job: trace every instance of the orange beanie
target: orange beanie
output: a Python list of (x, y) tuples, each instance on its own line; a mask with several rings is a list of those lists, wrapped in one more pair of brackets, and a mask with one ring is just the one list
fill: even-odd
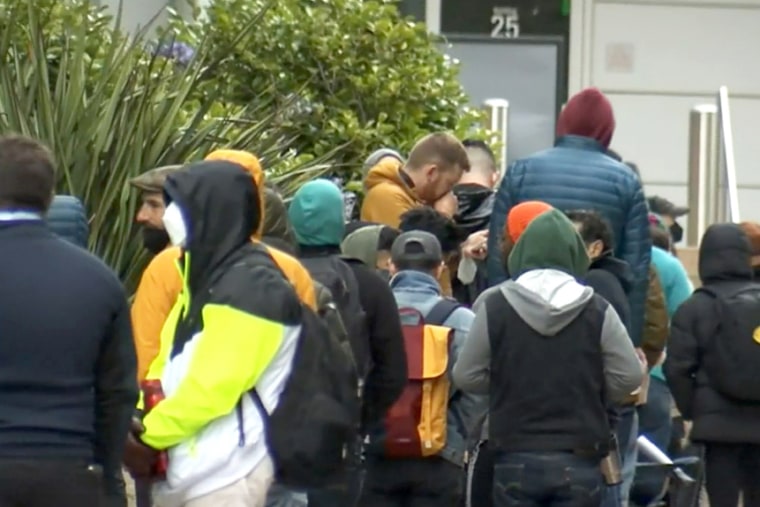
[(554, 208), (552, 206), (541, 201), (526, 201), (515, 206), (511, 209), (508, 215), (506, 225), (505, 235), (508, 235), (513, 243), (516, 243), (523, 232), (534, 218)]

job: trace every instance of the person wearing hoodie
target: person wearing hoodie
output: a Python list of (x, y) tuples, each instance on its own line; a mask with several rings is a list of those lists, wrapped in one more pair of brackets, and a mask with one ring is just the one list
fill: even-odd
[(643, 369), (626, 330), (612, 306), (590, 288), (578, 282), (587, 274), (589, 260), (584, 243), (566, 216), (558, 210), (549, 210), (535, 217), (523, 232), (509, 255), (508, 268), (513, 279), (485, 291), (475, 304), (476, 317), (453, 373), (454, 382), (463, 391), (489, 395), (489, 444), (496, 452), (493, 494), (494, 506), (529, 505), (565, 505), (598, 507), (604, 482), (598, 465), (609, 449), (610, 431), (606, 409), (608, 402), (621, 402), (641, 384)]
[(541, 200), (561, 210), (583, 209), (597, 211), (608, 221), (612, 229), (616, 257), (628, 263), (633, 273), (632, 289), (629, 298), (631, 309), (630, 335), (637, 347), (641, 342), (644, 323), (645, 304), (649, 279), (650, 249), (651, 244), (646, 203), (639, 180), (629, 167), (606, 154), (616, 125), (610, 101), (597, 89), (589, 88), (572, 97), (561, 113), (557, 123), (557, 139), (554, 147), (514, 162), (506, 172), (497, 192), (490, 224), (488, 243), (488, 266), (489, 284), (494, 285), (508, 278), (506, 268), (500, 261), (497, 246), (502, 238), (503, 225), (510, 208), (526, 200)]
[(52, 201), (46, 215), (46, 220), (51, 230), (60, 237), (82, 248), (87, 248), (89, 235), (89, 225), (86, 212), (80, 200), (73, 196), (65, 195), (56, 195)]
[(373, 267), (388, 282), (390, 278), (389, 270), (390, 256), (392, 244), (400, 234), (399, 230), (386, 226), (377, 224), (352, 222), (346, 226), (346, 235), (340, 246), (344, 256), (362, 261), (366, 266)]
[[(710, 345), (716, 340), (736, 339), (750, 340), (749, 336), (721, 333), (722, 324), (728, 325), (733, 318), (713, 294), (698, 289), (678, 309), (673, 317), (664, 372), (677, 407), (685, 419), (692, 421), (690, 441), (705, 445), (705, 467), (706, 487), (711, 507), (734, 507), (741, 504), (739, 498), (742, 493), (744, 506), (760, 506), (760, 406), (757, 402), (743, 401), (722, 391), (715, 382), (716, 375), (730, 376), (733, 372), (708, 373), (715, 349)], [(707, 229), (702, 238), (699, 249), (698, 269), (702, 287), (718, 294), (734, 293), (741, 289), (747, 290), (742, 297), (748, 304), (758, 301), (760, 286), (753, 280), (752, 251), (747, 233), (739, 224), (714, 224)], [(751, 374), (746, 363), (733, 368), (742, 368), (741, 374), (746, 378)], [(757, 309), (745, 318), (753, 322), (757, 320)]]
[(168, 452), (167, 480), (158, 480), (153, 489), (158, 504), (167, 507), (213, 507), (224, 505), (263, 507), (275, 471), (265, 437), (266, 420), (250, 393), (254, 389), (264, 407), (275, 407), (288, 380), (301, 332), (302, 302), (266, 248), (252, 243), (249, 237), (261, 227), (261, 193), (247, 171), (238, 164), (225, 161), (198, 162), (170, 176), (165, 185), (166, 210), (163, 220), (173, 245), (182, 249), (179, 264), (184, 290), (175, 303), (163, 329), (160, 351), (145, 378), (160, 381), (165, 398), (145, 414), (139, 428), (134, 425), (125, 449), (125, 464), (134, 477), (150, 478), (158, 452)]
[[(605, 299), (615, 310), (624, 326), (628, 329), (630, 324), (630, 308), (627, 295), (630, 290), (632, 277), (629, 266), (625, 262), (613, 257), (614, 244), (609, 226), (598, 213), (591, 211), (570, 211), (565, 213), (573, 223), (584, 242), (591, 263), (584, 279), (585, 284), (593, 289), (595, 293)], [(617, 506), (627, 503), (635, 475), (637, 459), (638, 418), (636, 409), (637, 395), (633, 395), (623, 403), (609, 408), (611, 424), (616, 436), (622, 464), (623, 484), (612, 487), (615, 491), (609, 491), (605, 498), (604, 505)]]
[[(371, 365), (364, 384), (362, 426), (366, 428), (380, 421), (389, 407), (396, 401), (406, 383), (406, 357), (402, 336), (400, 319), (392, 292), (387, 284), (375, 271), (373, 266), (368, 266), (361, 262), (341, 257), (340, 245), (345, 232), (343, 197), (337, 186), (328, 180), (320, 179), (306, 183), (295, 194), (289, 208), (288, 214), (297, 242), (300, 257), (307, 267), (315, 265), (309, 259), (329, 257), (348, 266), (358, 287), (358, 294), (349, 294), (349, 297), (357, 297), (360, 306), (365, 314), (364, 331), (359, 338), (367, 341), (353, 348), (358, 363)], [(356, 502), (358, 494), (357, 479), (350, 479), (344, 484), (309, 493), (309, 507), (344, 505), (348, 507)]]
[(434, 206), (437, 201), (445, 198), (460, 179), (463, 173), (469, 170), (469, 163), (465, 149), (457, 138), (447, 133), (434, 133), (424, 137), (415, 144), (405, 162), (394, 152), (382, 150), (370, 157), (374, 163), (367, 173), (364, 181), (365, 195), (361, 210), (361, 220), (374, 222), (398, 228), (401, 215), (413, 208), (424, 206)]
[[(468, 236), (488, 229), (494, 201), (494, 187), (497, 182), (499, 174), (493, 152), (485, 142), (478, 140), (467, 139), (462, 142), (467, 151), (471, 171), (466, 172), (454, 188), (453, 193), (457, 201), (458, 208), (454, 218), (455, 222)], [(453, 277), (452, 288), (455, 299), (471, 307), (479, 294), (487, 288), (488, 284), (486, 267), (484, 260), (478, 260), (465, 256), (459, 262), (472, 264), (470, 270), (474, 272), (472, 280), (464, 279), (470, 283), (465, 283), (461, 280), (464, 276)], [(462, 272), (464, 265), (458, 270)]]
[[(492, 493), (493, 485), (493, 452), (488, 443), (488, 420), (486, 411), (480, 418), (477, 424), (473, 426), (472, 439), (476, 445), (469, 451), (467, 478), (467, 507), (491, 507), (493, 503)], [(528, 226), (535, 218), (548, 211), (554, 209), (549, 205), (539, 201), (527, 201), (512, 208), (505, 224), (504, 239), (502, 244), (501, 253), (505, 263), (514, 245)]]
[(265, 184), (264, 195), (264, 224), (262, 230), (262, 242), (290, 255), (296, 256), (296, 241), (287, 214), (287, 208), (278, 189), (272, 185)]
[[(182, 250), (176, 247), (171, 247), (164, 250), (152, 259), (145, 271), (135, 295), (132, 314), (138, 360), (138, 380), (143, 379), (151, 363), (158, 353), (160, 346), (160, 333), (172, 306), (182, 290), (182, 281), (177, 265)], [(247, 152), (234, 150), (217, 150), (207, 155), (206, 160), (227, 161), (236, 163), (248, 171), (261, 195), (257, 202), (262, 208), (256, 211), (262, 218), (260, 226), (253, 233), (251, 240), (257, 243), (261, 240), (264, 216), (264, 173), (258, 160), (254, 155)], [(316, 303), (313, 283), (308, 273), (295, 258), (272, 247), (267, 247), (269, 252), (294, 286), (301, 300), (312, 308), (316, 309)]]
[[(445, 439), (442, 449), (436, 454), (406, 458), (386, 456), (384, 441), (387, 429), (381, 419), (369, 432), (367, 458), (367, 474), (361, 507), (431, 506), (460, 507), (464, 494), (462, 482), (468, 432), (476, 415), (481, 412), (481, 399), (464, 393), (451, 384), (448, 390), (448, 404), (438, 406), (445, 414)], [(392, 246), (391, 287), (398, 308), (416, 310), (431, 325), (435, 309), (444, 299), (437, 280), (443, 268), (444, 254), (437, 238), (429, 232), (418, 230), (401, 233)], [(439, 325), (453, 331), (449, 344), (446, 375), (450, 376), (451, 371), (466, 340), (473, 314), (469, 309), (453, 304), (447, 315), (440, 315)]]

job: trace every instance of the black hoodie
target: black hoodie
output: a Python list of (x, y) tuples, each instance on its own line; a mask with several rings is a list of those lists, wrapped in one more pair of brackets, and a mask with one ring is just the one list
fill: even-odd
[(592, 262), (585, 278), (586, 285), (594, 289), (594, 291), (608, 301), (615, 310), (626, 329), (630, 330), (630, 305), (628, 299), (628, 294), (632, 286), (633, 274), (628, 264), (609, 255), (605, 255)]
[[(673, 396), (679, 409), (685, 418), (694, 422), (691, 437), (693, 441), (760, 444), (760, 404), (743, 403), (723, 396), (712, 385), (704, 369), (702, 355), (711, 339), (715, 339), (719, 320), (718, 302), (710, 296), (697, 290), (677, 311), (671, 323), (671, 334), (664, 371)], [(752, 283), (752, 270), (750, 266), (751, 248), (745, 233), (736, 224), (717, 224), (708, 228), (701, 242), (699, 257), (699, 274), (703, 287), (729, 288)]]

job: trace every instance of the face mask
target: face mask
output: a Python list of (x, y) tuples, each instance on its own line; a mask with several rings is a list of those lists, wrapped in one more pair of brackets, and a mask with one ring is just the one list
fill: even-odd
[(143, 242), (144, 248), (154, 255), (159, 253), (166, 248), (170, 241), (170, 239), (166, 231), (163, 229), (156, 228), (145, 224), (142, 228)]
[(180, 209), (173, 201), (166, 209), (163, 216), (163, 220), (164, 226), (172, 245), (182, 247), (186, 246), (187, 236), (187, 225), (186, 225)]
[(669, 228), (672, 239), (674, 243), (679, 243), (683, 238), (683, 229), (678, 223), (674, 222)]

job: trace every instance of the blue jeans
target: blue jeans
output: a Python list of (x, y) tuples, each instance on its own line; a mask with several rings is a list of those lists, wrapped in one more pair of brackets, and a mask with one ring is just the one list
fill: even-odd
[(639, 429), (639, 420), (636, 408), (632, 406), (622, 408), (620, 412), (620, 419), (616, 430), (621, 457), (622, 465), (622, 477), (623, 481), (620, 487), (620, 497), (621, 505), (625, 506), (628, 505), (628, 500), (635, 476), (638, 452), (637, 451), (637, 440)]
[[(650, 382), (647, 403), (639, 408), (640, 434), (645, 436), (666, 454), (670, 444), (672, 427), (671, 408), (671, 396), (667, 384), (659, 378), (651, 377)], [(639, 469), (631, 495), (632, 499), (638, 504), (646, 505), (656, 499), (661, 494), (668, 473), (666, 469), (661, 467), (648, 467)], [(643, 456), (641, 462), (647, 462), (652, 461)]]
[(599, 507), (605, 485), (600, 471), (599, 458), (577, 456), (573, 453), (551, 452), (526, 452), (524, 453), (501, 453), (496, 456), (494, 472), (493, 499), (495, 507)]

